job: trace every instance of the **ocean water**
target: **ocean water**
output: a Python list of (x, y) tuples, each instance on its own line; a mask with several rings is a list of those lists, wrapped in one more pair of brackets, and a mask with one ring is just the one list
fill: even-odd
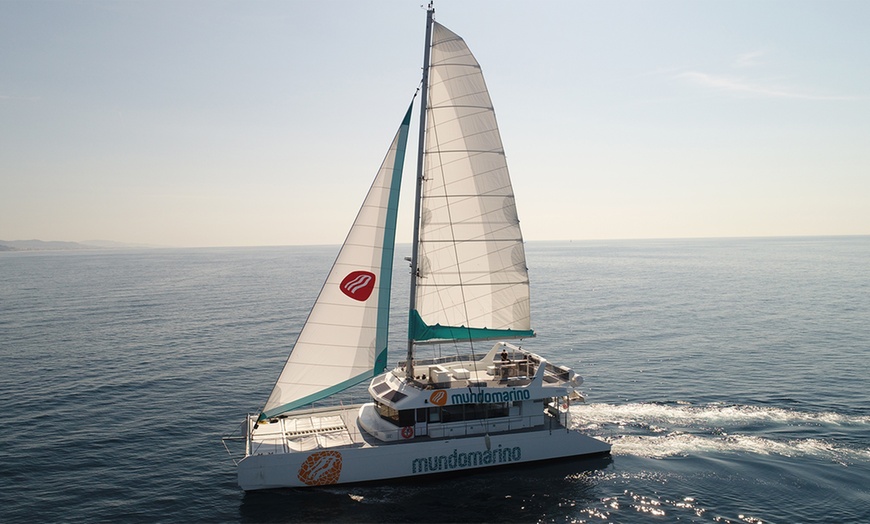
[[(336, 253), (337, 246), (174, 250), (0, 253), (0, 522), (779, 522), (870, 522), (870, 238), (864, 237), (527, 243), (533, 286), (533, 324), (539, 336), (523, 345), (555, 362), (571, 365), (586, 378), (587, 404), (572, 406), (576, 426), (613, 444), (612, 458), (593, 461), (577, 460), (424, 481), (244, 494), (236, 485), (234, 467), (219, 438), (236, 431), (243, 415), (264, 403)], [(402, 307), (407, 295), (407, 270), (399, 246), (393, 323), (403, 327)], [(402, 327), (397, 328), (390, 362), (402, 358)], [(362, 387), (346, 396), (364, 396)]]

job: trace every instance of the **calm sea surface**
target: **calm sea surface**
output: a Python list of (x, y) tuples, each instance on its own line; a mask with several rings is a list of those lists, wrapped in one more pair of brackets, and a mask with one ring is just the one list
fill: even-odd
[[(586, 379), (587, 404), (572, 407), (577, 425), (614, 445), (612, 459), (594, 462), (575, 461), (414, 483), (243, 494), (236, 486), (234, 466), (219, 440), (265, 401), (336, 253), (337, 246), (177, 250), (0, 253), (0, 522), (257, 522), (261, 521), (398, 522), (870, 522), (870, 237), (529, 243), (527, 250), (533, 285), (533, 326), (540, 336), (523, 345), (555, 362), (574, 366)], [(407, 263), (397, 261), (393, 324), (403, 327), (402, 307), (407, 295)], [(402, 327), (396, 330), (391, 363), (402, 358)]]

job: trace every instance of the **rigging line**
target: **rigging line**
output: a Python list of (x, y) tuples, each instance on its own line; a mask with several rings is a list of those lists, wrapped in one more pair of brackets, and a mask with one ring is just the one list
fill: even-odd
[[(455, 226), (453, 222), (450, 201), (450, 196), (444, 178), (444, 164), (441, 157), (442, 152), (439, 147), (437, 151), (441, 181), (444, 188), (444, 194), (445, 208), (447, 212), (451, 238), (453, 242), (452, 246), (456, 263), (456, 271), (458, 276), (460, 293), (461, 295), (467, 333), (472, 359), (476, 361), (476, 356), (474, 346), (474, 341), (471, 335), (471, 327), (460, 260), (456, 240)], [(440, 144), (438, 136), (437, 124), (434, 113), (430, 113), (427, 118), (432, 124), (432, 130), (430, 134), (434, 134), (435, 143)]]
[[(482, 150), (460, 149), (451, 150), (445, 149), (441, 152), (446, 153), (464, 153), (487, 154), (494, 154), (504, 156), (506, 156), (503, 150)], [(483, 132), (477, 134), (484, 134)], [(467, 136), (472, 136), (471, 134)]]

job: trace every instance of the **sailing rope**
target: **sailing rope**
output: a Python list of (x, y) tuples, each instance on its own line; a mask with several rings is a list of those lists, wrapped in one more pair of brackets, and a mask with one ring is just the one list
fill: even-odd
[[(456, 263), (456, 267), (465, 319), (465, 326), (467, 330), (472, 360), (477, 362), (474, 346), (474, 341), (471, 334), (471, 325), (465, 293), (465, 287), (456, 240), (455, 230), (451, 212), (450, 199), (448, 192), (447, 185), (444, 180), (443, 166), (444, 164), (441, 158), (441, 150), (437, 132), (437, 127), (434, 122), (434, 113), (430, 112), (426, 121), (432, 123), (432, 129), (431, 133), (434, 133), (435, 142), (438, 146), (436, 153), (439, 158), (439, 166), (441, 179), (445, 197), (445, 207), (447, 211), (453, 250)], [(458, 353), (458, 345), (454, 341), (454, 346)], [(442, 296), (438, 293), (439, 301)]]

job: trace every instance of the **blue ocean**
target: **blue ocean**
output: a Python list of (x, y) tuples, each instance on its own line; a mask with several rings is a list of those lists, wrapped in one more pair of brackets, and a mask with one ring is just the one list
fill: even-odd
[[(586, 403), (571, 406), (577, 427), (613, 444), (612, 457), (593, 461), (575, 460), (418, 481), (371, 485), (245, 493), (236, 486), (234, 464), (220, 441), (265, 401), (339, 247), (114, 250), (0, 253), (0, 479), (0, 522), (728, 522), (733, 523), (870, 522), (870, 237), (830, 237), (558, 242), (529, 242), (526, 246), (531, 278), (533, 327), (539, 335), (522, 345), (554, 362), (573, 366), (585, 379)], [(398, 246), (395, 274), (392, 363), (403, 358), (404, 305), (408, 294), (407, 246)], [(364, 386), (345, 393), (363, 401)]]

